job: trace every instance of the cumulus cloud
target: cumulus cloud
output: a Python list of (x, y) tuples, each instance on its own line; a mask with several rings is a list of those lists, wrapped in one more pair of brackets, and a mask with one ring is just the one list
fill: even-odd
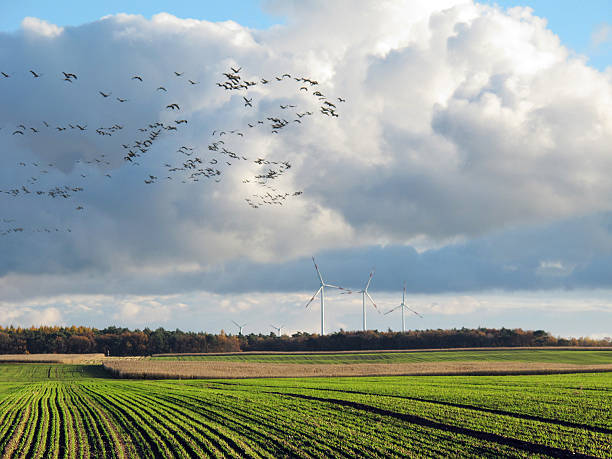
[[(18, 224), (28, 231), (0, 238), (0, 286), (9, 297), (22, 298), (38, 294), (166, 294), (203, 289), (216, 292), (307, 290), (308, 254), (335, 253), (335, 260), (359, 259), (359, 270), (369, 269), (368, 255), (390, 267), (407, 266), (400, 274), (389, 268), (386, 289), (409, 273), (415, 288), (428, 292), (488, 288), (556, 288), (571, 283), (600, 285), (601, 268), (592, 260), (609, 250), (609, 239), (601, 224), (579, 225), (580, 217), (610, 212), (609, 147), (612, 142), (612, 79), (572, 55), (529, 8), (502, 10), (465, 0), (312, 2), (267, 2), (271, 11), (287, 18), (286, 24), (266, 30), (249, 29), (231, 21), (214, 23), (158, 14), (150, 20), (131, 15), (110, 16), (83, 26), (62, 28), (28, 17), (16, 33), (0, 34), (6, 78), (0, 80), (0, 92), (9, 110), (0, 111), (0, 135), (4, 152), (0, 180), (4, 191), (29, 183), (29, 189), (58, 184), (84, 188), (69, 200), (1, 195), (5, 229)], [(278, 185), (283, 191), (304, 190), (304, 194), (281, 207), (250, 209), (243, 199), (255, 190), (241, 180), (259, 172), (252, 164), (234, 164), (220, 182), (181, 183), (180, 179), (145, 185), (148, 174), (164, 177), (164, 162), (177, 162), (177, 147), (190, 144), (205, 156), (213, 129), (249, 129), (247, 123), (279, 110), (277, 105), (290, 102), (304, 109), (318, 109), (311, 96), (282, 85), (256, 86), (250, 91), (256, 107), (245, 109), (241, 94), (230, 94), (215, 86), (230, 65), (243, 66), (242, 75), (252, 80), (287, 73), (315, 77), (323, 94), (346, 97), (337, 120), (318, 114), (278, 136), (259, 130), (231, 143), (243, 155), (290, 161), (293, 166)], [(178, 135), (164, 134), (138, 166), (127, 165), (121, 143), (133, 140), (138, 128), (152, 122), (174, 123), (175, 117), (164, 106), (180, 101), (181, 115), (190, 122)], [(601, 239), (556, 248), (546, 244), (523, 257), (517, 251), (558, 223), (602, 235)], [(128, 321), (156, 308), (125, 303), (115, 319)], [(16, 126), (41, 127), (45, 121), (52, 127), (34, 135), (11, 135)], [(96, 126), (126, 126), (112, 138), (92, 134)], [(86, 136), (74, 129), (60, 135), (54, 127), (78, 123), (88, 124)], [(254, 307), (249, 301), (228, 306), (234, 312)], [(63, 82), (61, 71), (78, 73), (78, 80)], [(53, 164), (43, 176), (34, 164)], [(520, 229), (522, 225), (536, 225), (542, 232)], [(171, 313), (158, 308), (160, 321)], [(113, 93), (107, 100), (97, 92)], [(143, 83), (130, 79), (141, 74)], [(485, 244), (498, 241), (502, 248)]]

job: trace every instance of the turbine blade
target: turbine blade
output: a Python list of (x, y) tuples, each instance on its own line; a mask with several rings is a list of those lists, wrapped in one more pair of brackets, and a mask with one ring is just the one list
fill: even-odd
[(368, 289), (371, 282), (372, 278), (374, 274), (374, 271), (371, 271), (369, 277), (369, 278), (366, 285), (364, 290), (367, 292), (367, 288)]
[(317, 274), (320, 280), (321, 284), (324, 284), (324, 282), (322, 278), (321, 274), (317, 265), (315, 261), (314, 257), (312, 257), (313, 263), (315, 267)]
[(341, 293), (353, 293), (353, 291), (349, 289), (334, 285), (330, 284), (325, 284), (324, 282), (323, 286), (337, 289), (346, 291)]
[(240, 328), (241, 327), (238, 323), (233, 320), (231, 320), (234, 324)]
[(365, 295), (368, 297), (372, 304), (379, 313), (380, 313), (380, 311), (377, 306), (376, 304), (370, 295), (367, 291), (364, 291)]
[(402, 308), (401, 304), (400, 306), (398, 306), (390, 310), (383, 314), (386, 315), (400, 308), (401, 306)]
[(312, 303), (323, 287), (324, 286), (321, 286), (312, 297), (308, 302), (305, 307), (306, 308), (308, 308), (311, 303)]
[(407, 306), (404, 305), (404, 307), (415, 314), (421, 318), (423, 318), (423, 316), (421, 314)]

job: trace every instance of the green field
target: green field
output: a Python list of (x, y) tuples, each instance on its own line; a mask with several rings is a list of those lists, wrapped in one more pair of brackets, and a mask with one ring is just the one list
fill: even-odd
[(408, 363), (431, 362), (468, 361), (489, 361), (493, 362), (508, 361), (577, 364), (612, 364), (612, 351), (568, 350), (560, 350), (518, 349), (516, 350), (443, 351), (425, 352), (401, 352), (316, 354), (275, 354), (209, 355), (161, 356), (152, 358), (156, 360), (213, 361), (230, 361), (276, 363), (315, 364), (348, 364), (371, 363)]
[(400, 457), (404, 456), (473, 457), (557, 457), (574, 453), (598, 457), (612, 457), (612, 377), (611, 373), (534, 376), (478, 376), (346, 378), (158, 381), (117, 380), (110, 378), (97, 366), (38, 364), (1, 364), (0, 369), (0, 451), (2, 457), (321, 457)]

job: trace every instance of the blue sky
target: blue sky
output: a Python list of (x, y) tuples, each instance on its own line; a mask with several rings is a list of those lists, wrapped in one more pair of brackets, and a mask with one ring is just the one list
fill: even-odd
[[(328, 281), (358, 290), (373, 267), (377, 271), (370, 290), (383, 310), (394, 307), (406, 281), (409, 303), (428, 312), (420, 327), (521, 326), (566, 335), (611, 336), (612, 272), (612, 159), (612, 91), (610, 11), (607, 2), (497, 1), (504, 8), (527, 3), (548, 25), (528, 14), (520, 18), (495, 10), (485, 11), (461, 0), (392, 1), (362, 0), (308, 0), (289, 2), (0, 2), (0, 99), (13, 109), (0, 112), (0, 325), (62, 324), (148, 326), (218, 331), (237, 319), (250, 323), (251, 330), (267, 332), (269, 323), (284, 322), (288, 331), (318, 331), (318, 304), (303, 308), (319, 285), (310, 256), (315, 256)], [(359, 297), (329, 293), (328, 330), (359, 328)], [(239, 92), (218, 85), (232, 66), (255, 85)], [(396, 318), (373, 314), (370, 323), (377, 329), (398, 328)], [(141, 143), (154, 122), (164, 127), (144, 152)], [(304, 81), (281, 77), (285, 73), (317, 79), (320, 96)], [(217, 168), (216, 180), (203, 179), (199, 163)], [(291, 166), (266, 182), (270, 167), (286, 163)], [(281, 132), (265, 123), (275, 118), (288, 120)], [(322, 99), (338, 110), (334, 118), (321, 109)], [(70, 197), (52, 198), (68, 186)], [(284, 205), (269, 205), (272, 194)], [(130, 148), (140, 156), (124, 158)], [(79, 75), (66, 80), (62, 71)], [(111, 16), (121, 11), (137, 16)]]
[(184, 0), (174, 2), (162, 1), (132, 0), (128, 1), (118, 0), (109, 0), (101, 2), (62, 0), (55, 1), (39, 0), (3, 0), (0, 6), (0, 30), (14, 30), (18, 28), (23, 18), (27, 16), (33, 16), (61, 26), (74, 26), (94, 21), (104, 16), (118, 13), (139, 14), (149, 18), (153, 15), (162, 12), (167, 12), (181, 18), (191, 18), (218, 21), (232, 20), (249, 27), (265, 28), (277, 23), (279, 19), (263, 12), (260, 0), (236, 0), (214, 1)]

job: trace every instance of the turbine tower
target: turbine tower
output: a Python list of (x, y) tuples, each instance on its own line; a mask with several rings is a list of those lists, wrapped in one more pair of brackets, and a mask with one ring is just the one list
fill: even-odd
[(398, 306), (386, 312), (385, 315), (386, 315), (398, 309), (399, 308), (401, 308), (402, 314), (402, 332), (405, 332), (405, 327), (404, 310), (406, 309), (410, 311), (419, 317), (423, 318), (423, 316), (409, 307), (405, 304), (406, 284), (407, 283), (404, 283), (402, 299), (402, 303)]
[(279, 326), (278, 327), (274, 325), (270, 325), (272, 328), (273, 329), (277, 331), (277, 336), (282, 336), (282, 328), (284, 327), (283, 325)]
[(318, 276), (320, 281), (320, 287), (308, 302), (305, 307), (306, 309), (311, 304), (320, 292), (321, 306), (321, 336), (325, 335), (324, 334), (324, 295), (325, 287), (334, 288), (350, 292), (350, 290), (345, 289), (341, 287), (325, 283), (320, 272), (316, 263), (314, 257), (312, 257), (313, 262)]
[(245, 324), (241, 325), (236, 322), (233, 319), (232, 321), (239, 329), (239, 335), (242, 335), (242, 331), (245, 326), (247, 325)]

